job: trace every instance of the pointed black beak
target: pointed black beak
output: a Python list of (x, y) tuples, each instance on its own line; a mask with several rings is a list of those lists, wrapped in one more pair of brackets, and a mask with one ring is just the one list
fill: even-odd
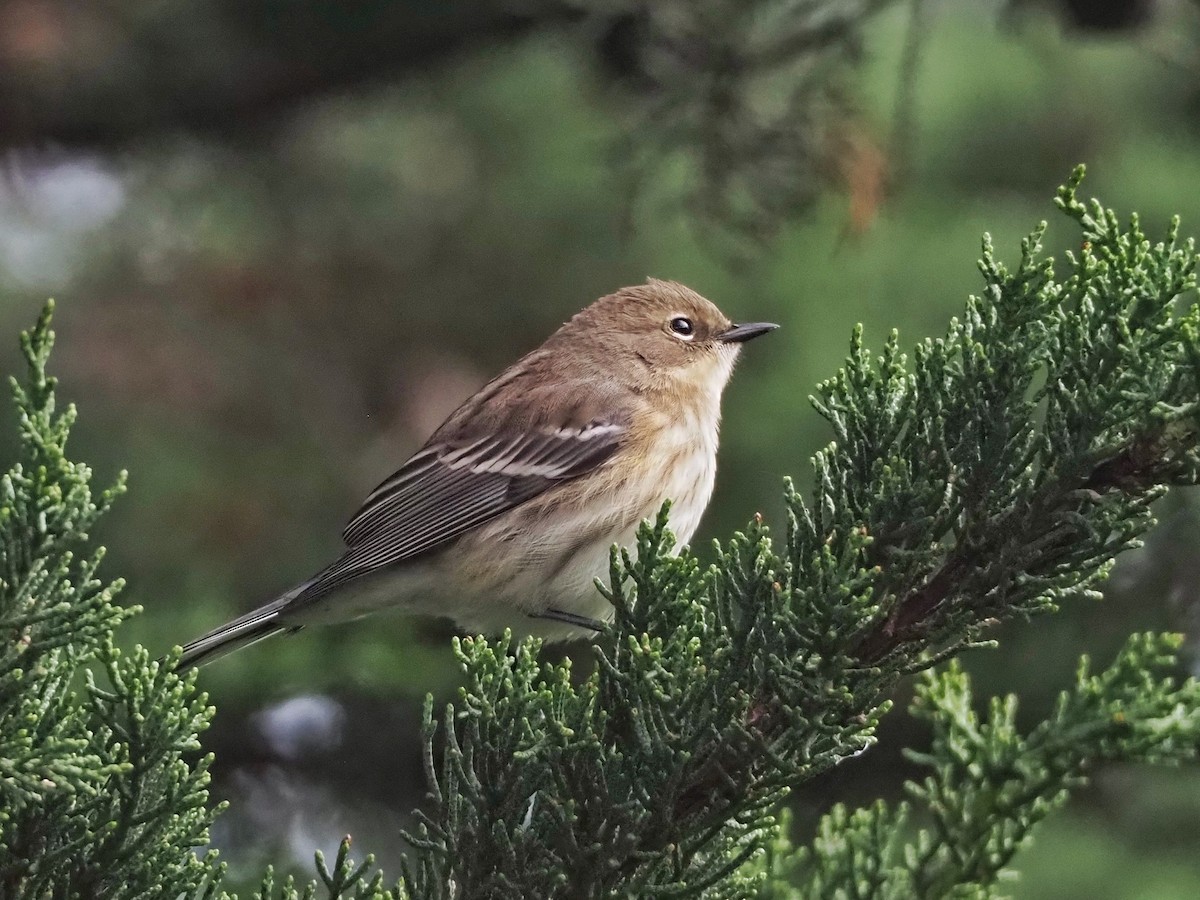
[(754, 323), (737, 324), (715, 336), (718, 341), (733, 343), (742, 343), (764, 334), (779, 327), (776, 323), (760, 322)]

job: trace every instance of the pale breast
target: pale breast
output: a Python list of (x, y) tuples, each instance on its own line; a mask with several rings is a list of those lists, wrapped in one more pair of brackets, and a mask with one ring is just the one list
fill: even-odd
[[(641, 521), (655, 519), (664, 501), (671, 499), (670, 526), (679, 546), (688, 542), (695, 533), (715, 483), (718, 413), (707, 408), (642, 420), (649, 441), (635, 439), (630, 443), (644, 451), (636, 455), (619, 454), (594, 473), (535, 499), (464, 536), (457, 553), (447, 555), (445, 577), (457, 589), (439, 594), (435, 613), (449, 614), (465, 627), (486, 631), (515, 624), (513, 612), (535, 613), (551, 607), (596, 619), (609, 619), (612, 609), (595, 587), (595, 579), (607, 581), (611, 546), (634, 547)], [(547, 636), (568, 636), (571, 631), (547, 622), (529, 629)]]
[(705, 409), (681, 414), (662, 430), (659, 451), (654, 455), (658, 461), (659, 477), (654, 497), (650, 501), (645, 515), (648, 519), (656, 515), (664, 500), (671, 499), (670, 526), (679, 543), (688, 543), (695, 532), (711, 497), (715, 482), (718, 427), (718, 418)]

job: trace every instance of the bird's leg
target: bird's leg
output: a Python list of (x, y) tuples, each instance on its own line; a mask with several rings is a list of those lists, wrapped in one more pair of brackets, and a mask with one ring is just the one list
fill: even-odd
[(530, 613), (530, 617), (560, 622), (595, 632), (602, 632), (606, 626), (597, 620), (557, 609), (548, 609), (538, 613)]

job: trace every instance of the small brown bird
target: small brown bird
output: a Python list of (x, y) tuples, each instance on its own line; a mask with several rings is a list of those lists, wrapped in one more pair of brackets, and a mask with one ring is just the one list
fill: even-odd
[(186, 645), (180, 666), (197, 665), (267, 637), (315, 623), (345, 621), (389, 607), (449, 618), (468, 633), (498, 633), (506, 627), (556, 640), (573, 637), (611, 617), (613, 611), (594, 583), (607, 575), (612, 545), (632, 546), (641, 521), (656, 516), (665, 500), (672, 500), (670, 524), (681, 545), (690, 539), (711, 496), (715, 477), (721, 396), (743, 343), (778, 326), (770, 323), (734, 324), (709, 301), (680, 284), (652, 279), (599, 299), (564, 324), (550, 338), (468, 399), (397, 472), (376, 487), (342, 532), (348, 550), (327, 568), (273, 601)]

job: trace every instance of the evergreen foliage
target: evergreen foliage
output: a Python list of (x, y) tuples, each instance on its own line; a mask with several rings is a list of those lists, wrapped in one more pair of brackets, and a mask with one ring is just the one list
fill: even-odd
[[(610, 640), (598, 644), (599, 667), (581, 686), (572, 685), (568, 665), (539, 669), (534, 643), (509, 656), (495, 642), (468, 638), (459, 647), (468, 682), (457, 708), (447, 708), (445, 760), (428, 772), (434, 791), (406, 878), (415, 896), (610, 896), (737, 896), (744, 883), (733, 875), (771, 833), (773, 811), (788, 790), (869, 747), (894, 683), (977, 642), (996, 621), (1044, 612), (1070, 596), (1091, 596), (1118, 553), (1133, 546), (1153, 522), (1149, 504), (1170, 484), (1195, 483), (1200, 310), (1174, 311), (1178, 297), (1195, 288), (1195, 251), (1173, 222), (1163, 243), (1151, 243), (1134, 217), (1124, 230), (1113, 213), (1076, 199), (1082, 167), (1059, 193), (1058, 205), (1084, 232), (1061, 281), (1042, 252), (1043, 223), (1025, 242), (1015, 271), (1003, 267), (986, 239), (980, 267), (985, 287), (943, 337), (918, 344), (911, 366), (893, 333), (880, 357), (870, 355), (856, 331), (845, 369), (820, 386), (814, 405), (832, 424), (837, 441), (818, 455), (811, 501), (790, 489), (788, 531), (778, 550), (761, 521), (716, 550), (717, 562), (705, 570), (690, 553), (674, 557), (664, 519), (642, 532), (637, 553), (615, 559), (609, 592), (618, 612)], [(994, 872), (964, 868), (958, 883), (984, 885)], [(1131, 651), (1143, 667), (1158, 660), (1157, 646)], [(1122, 745), (1134, 757), (1141, 745), (1131, 738)]]
[[(1170, 485), (1197, 482), (1200, 312), (1178, 300), (1196, 287), (1194, 248), (1172, 223), (1163, 242), (1150, 242), (1134, 217), (1124, 229), (1111, 212), (1076, 199), (1081, 169), (1059, 193), (1059, 206), (1083, 231), (1061, 277), (1041, 250), (1042, 225), (1024, 243), (1016, 270), (1005, 269), (984, 240), (983, 289), (941, 339), (922, 342), (909, 361), (894, 334), (875, 357), (856, 331), (846, 365), (813, 399), (837, 440), (815, 458), (815, 484), (807, 499), (789, 486), (787, 528), (778, 542), (760, 520), (716, 549), (712, 566), (673, 550), (665, 514), (642, 530), (636, 552), (615, 554), (607, 591), (618, 613), (588, 675), (538, 661), (538, 642), (467, 638), (456, 645), (466, 676), (459, 700), (440, 717), (425, 709), (426, 765), (431, 790), (400, 884), (388, 889), (370, 859), (356, 866), (345, 842), (332, 869), (318, 857), (318, 880), (304, 886), (267, 874), (258, 898), (373, 897), (989, 897), (1033, 827), (1103, 760), (1176, 762), (1193, 758), (1200, 735), (1200, 686), (1172, 679), (1177, 637), (1135, 635), (1108, 670), (1093, 676), (1086, 664), (1047, 720), (1021, 735), (1013, 697), (994, 701), (981, 719), (962, 669), (934, 666), (979, 641), (996, 621), (1039, 614), (1072, 597), (1092, 595), (1118, 553), (1135, 545), (1153, 522), (1149, 504)], [(30, 372), (15, 392), (22, 441), (19, 461), (0, 484), (0, 897), (218, 897), (223, 873), (213, 856), (199, 857), (213, 813), (205, 809), (208, 759), (194, 752), (212, 712), (193, 684), (140, 648), (123, 655), (112, 634), (127, 614), (112, 602), (120, 583), (102, 583), (87, 533), (121, 486), (93, 495), (89, 470), (64, 455), (74, 410), (58, 411), (46, 369), (50, 308), (22, 343)], [(789, 791), (870, 746), (898, 679), (924, 671), (913, 708), (933, 726), (933, 747), (913, 756), (930, 774), (908, 787), (912, 803), (830, 812), (810, 846), (795, 851), (776, 812)]]
[(53, 340), (49, 327), (52, 305), (48, 305), (36, 327), (21, 340), (28, 369), (24, 383), (13, 382), (21, 441), (19, 460), (0, 482), (0, 635), (0, 896), (7, 898), (82, 897), (127, 898), (161, 896), (161, 884), (202, 890), (213, 862), (196, 857), (190, 849), (205, 844), (211, 813), (205, 810), (208, 760), (183, 760), (199, 748), (198, 736), (213, 713), (205, 699), (140, 648), (125, 656), (112, 644), (113, 629), (134, 610), (122, 610), (112, 602), (122, 582), (105, 583), (96, 576), (103, 552), (88, 546), (89, 530), (123, 488), (124, 476), (111, 488), (93, 494), (91, 470), (66, 458), (66, 441), (76, 410), (56, 408), (55, 381), (44, 371)]
[[(855, 133), (849, 74), (860, 60), (866, 22), (896, 0), (818, 0), (800, 5), (776, 0), (656, 0), (647, 3), (624, 0), (569, 0), (600, 27), (608, 27), (609, 66), (630, 88), (635, 114), (613, 156), (626, 167), (632, 193), (681, 173), (685, 176), (671, 205), (683, 205), (707, 237), (722, 237), (728, 249), (743, 254), (774, 234), (782, 224), (809, 209), (831, 182), (849, 182), (866, 138)], [(909, 66), (898, 74), (901, 91), (909, 91), (914, 73)], [(906, 128), (907, 109), (897, 109), (898, 126)]]
[(1017, 698), (993, 698), (984, 722), (975, 713), (969, 678), (954, 661), (945, 672), (923, 674), (911, 710), (933, 726), (932, 750), (906, 754), (932, 771), (923, 781), (906, 785), (928, 826), (913, 833), (913, 809), (906, 803), (891, 809), (883, 802), (852, 812), (839, 805), (821, 821), (813, 845), (794, 855), (785, 839), (771, 850), (766, 867), (776, 885), (768, 896), (786, 896), (798, 887), (798, 896), (832, 898), (991, 897), (1014, 854), (1038, 822), (1066, 800), (1070, 789), (1083, 783), (1090, 770), (1099, 762), (1136, 760), (1169, 763), (1195, 760), (1200, 723), (1200, 684), (1192, 680), (1177, 685), (1171, 675), (1180, 641), (1176, 635), (1133, 635), (1111, 666), (1099, 675), (1091, 675), (1086, 657), (1081, 663), (1074, 691), (1061, 693), (1052, 715), (1023, 737), (1016, 728)]

